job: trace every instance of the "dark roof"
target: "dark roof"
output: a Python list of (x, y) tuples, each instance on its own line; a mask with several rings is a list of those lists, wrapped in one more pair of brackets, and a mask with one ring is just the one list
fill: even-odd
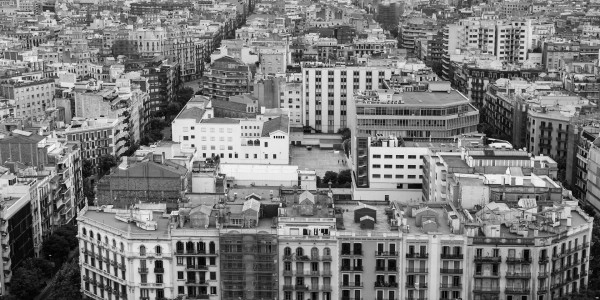
[(126, 170), (120, 169), (118, 166), (114, 168), (111, 177), (156, 177), (160, 178), (169, 177), (179, 177), (187, 173), (187, 169), (180, 165), (167, 161), (163, 164), (158, 163), (150, 161), (143, 161), (129, 165)]
[(243, 103), (233, 102), (230, 101), (213, 99), (212, 104), (213, 108), (217, 108), (226, 110), (246, 112), (247, 110), (247, 105)]
[(4, 139), (0, 139), (0, 143), (4, 142), (17, 143), (37, 143), (42, 140), (44, 139), (44, 137), (34, 133), (29, 136), (22, 135), (17, 133), (12, 133), (12, 135), (7, 136), (6, 135)]
[(203, 114), (204, 116), (204, 109), (203, 109), (199, 107), (188, 107), (190, 108), (185, 108), (179, 115), (177, 118), (186, 119), (190, 119), (192, 118), (196, 120), (196, 122), (200, 122), (202, 119)]
[(280, 116), (282, 117), (275, 118), (264, 123), (262, 131), (262, 136), (265, 137), (269, 136), (270, 133), (275, 131), (280, 130), (286, 133), (288, 133), (288, 129), (289, 119), (287, 116)]
[(209, 118), (211, 119), (206, 119), (202, 120), (202, 123), (217, 123), (232, 124), (236, 124), (240, 122), (239, 120), (227, 118)]

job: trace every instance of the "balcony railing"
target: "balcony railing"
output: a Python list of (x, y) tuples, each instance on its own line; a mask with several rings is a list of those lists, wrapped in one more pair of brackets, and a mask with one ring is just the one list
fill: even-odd
[(342, 251), (341, 254), (343, 256), (350, 256), (348, 255), (353, 256), (351, 255), (357, 256), (361, 256), (362, 254), (362, 250), (357, 250), (353, 251)]
[(139, 273), (148, 273), (148, 268), (138, 268)]
[(392, 287), (396, 288), (398, 287), (398, 283), (396, 282), (375, 282), (374, 285), (374, 287)]
[(450, 254), (448, 253), (444, 254), (445, 253), (441, 254), (441, 259), (463, 259), (464, 255), (462, 254)]
[(406, 283), (406, 288), (415, 289), (427, 289), (428, 285), (427, 283)]
[(154, 268), (154, 273), (164, 273), (164, 268)]
[(475, 262), (490, 263), (500, 263), (502, 260), (503, 259), (499, 256), (475, 256), (474, 259)]
[(361, 287), (363, 286), (363, 282), (342, 282), (342, 287)]
[(531, 263), (531, 258), (529, 257), (507, 257), (506, 262), (508, 264), (516, 264), (527, 263)]
[(529, 272), (507, 272), (505, 276), (507, 279), (510, 278), (523, 278), (523, 279), (527, 278), (531, 278), (531, 273)]
[(342, 265), (342, 271), (363, 271), (363, 266), (354, 266)]
[(441, 285), (440, 283), (440, 288), (445, 289), (462, 289), (462, 284), (446, 283), (442, 283)]
[(506, 287), (505, 289), (505, 293), (508, 294), (529, 294), (530, 292), (530, 288), (528, 287)]
[(428, 258), (428, 253), (407, 253), (406, 256), (406, 258), (420, 258), (424, 259)]
[(408, 273), (427, 273), (428, 271), (428, 269), (426, 268), (407, 268), (406, 271)]
[(375, 251), (375, 256), (398, 256), (398, 252), (394, 251)]
[(500, 273), (498, 272), (477, 272), (473, 275), (476, 277), (500, 277)]
[(441, 270), (440, 268), (440, 273), (447, 274), (461, 274), (463, 273), (463, 269), (448, 269), (442, 268)]
[(485, 286), (487, 287), (479, 286), (474, 286), (473, 291), (475, 293), (498, 293), (500, 292), (500, 288), (498, 287), (493, 287)]

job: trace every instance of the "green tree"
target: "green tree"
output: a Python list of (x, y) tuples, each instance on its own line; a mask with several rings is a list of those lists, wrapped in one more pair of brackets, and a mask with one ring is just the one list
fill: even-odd
[(178, 91), (176, 95), (176, 102), (180, 104), (181, 104), (181, 106), (185, 105), (194, 95), (195, 93), (192, 87), (184, 87)]
[(351, 183), (352, 179), (351, 175), (351, 171), (348, 169), (347, 169), (339, 172), (337, 179), (337, 181), (338, 185), (342, 186), (343, 185), (347, 185)]
[(113, 167), (117, 166), (117, 159), (114, 155), (106, 154), (101, 156), (100, 156), (98, 165), (100, 174), (100, 178), (101, 177), (108, 173)]
[(91, 176), (94, 172), (94, 168), (95, 168), (91, 160), (87, 159), (85, 159), (83, 160), (82, 169), (82, 174), (83, 178), (86, 178)]
[(67, 241), (69, 245), (69, 249), (73, 249), (77, 247), (78, 246), (77, 231), (77, 227), (72, 225), (63, 225), (54, 232), (53, 235), (59, 236), (64, 238)]
[(32, 270), (40, 274), (44, 277), (48, 278), (52, 276), (54, 266), (53, 265), (51, 261), (41, 258), (30, 258), (26, 260), (23, 263), (22, 267), (29, 270)]
[(78, 265), (76, 260), (72, 260), (72, 261), (63, 265), (56, 275), (53, 281), (53, 286), (48, 299), (53, 300), (78, 300), (83, 298), (80, 290), (81, 286), (80, 279), (80, 269)]
[(342, 141), (345, 141), (350, 139), (351, 137), (351, 132), (349, 128), (342, 128), (337, 131), (338, 134), (342, 135)]
[(330, 181), (334, 186), (337, 182), (338, 178), (338, 173), (333, 171), (327, 171), (324, 176), (323, 179), (323, 184), (327, 186), (329, 183)]
[(45, 256), (46, 257), (53, 262), (58, 265), (62, 264), (67, 258), (69, 254), (70, 245), (68, 240), (64, 237), (60, 235), (53, 234), (44, 241), (42, 245), (42, 250)]
[(14, 273), (11, 280), (10, 290), (11, 294), (15, 295), (18, 299), (27, 300), (34, 299), (37, 294), (42, 290), (43, 286), (43, 279), (40, 273), (36, 270), (31, 270), (23, 267), (19, 267)]

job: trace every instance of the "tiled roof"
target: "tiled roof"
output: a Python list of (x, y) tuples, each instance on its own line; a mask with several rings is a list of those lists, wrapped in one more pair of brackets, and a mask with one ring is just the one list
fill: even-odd
[(263, 126), (262, 135), (263, 137), (267, 137), (272, 132), (279, 130), (284, 131), (282, 132), (288, 133), (288, 129), (289, 119), (287, 116), (282, 116), (265, 122)]
[(236, 111), (246, 112), (247, 108), (246, 104), (241, 103), (222, 100), (213, 99), (211, 103), (212, 103), (213, 108), (218, 108), (227, 110)]

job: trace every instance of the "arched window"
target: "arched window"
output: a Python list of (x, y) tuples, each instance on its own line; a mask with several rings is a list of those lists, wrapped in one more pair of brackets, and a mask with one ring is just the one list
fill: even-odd
[(248, 140), (247, 144), (250, 146), (253, 146), (253, 141), (252, 140)]
[(112, 239), (112, 247), (115, 248), (116, 248), (116, 240), (114, 239)]
[(296, 256), (304, 256), (303, 248), (302, 247), (298, 247), (296, 250)]
[(290, 256), (292, 254), (291, 249), (290, 247), (285, 247), (284, 250), (284, 255), (286, 256)]
[(330, 248), (324, 248), (323, 251), (324, 255), (331, 255), (331, 251)]
[(87, 230), (84, 228), (82, 228), (82, 232), (83, 236), (86, 236), (87, 234)]
[(158, 254), (162, 254), (162, 250), (160, 245), (157, 245), (155, 248), (155, 253)]
[(212, 240), (209, 244), (209, 253), (214, 254), (216, 253), (216, 246), (214, 242)]
[(93, 239), (94, 238), (94, 234), (92, 230), (90, 230), (89, 233), (90, 238)]
[(186, 252), (189, 253), (193, 253), (194, 249), (194, 243), (190, 241), (186, 243)]
[(254, 141), (254, 145), (256, 146), (260, 146), (260, 142), (258, 139)]
[(146, 247), (142, 245), (139, 249), (140, 249), (140, 256), (145, 256), (146, 254)]
[(123, 252), (124, 250), (124, 245), (121, 241), (120, 243), (120, 251)]
[(184, 249), (184, 245), (183, 242), (179, 241), (176, 244), (176, 252), (180, 254), (183, 253)]
[(98, 242), (101, 242), (101, 235), (99, 234), (97, 234), (97, 238)]
[(314, 247), (311, 250), (311, 256), (314, 260), (315, 259), (319, 257), (319, 252), (318, 248)]
[(108, 245), (108, 238), (109, 237), (105, 236), (104, 241), (105, 245)]
[(197, 242), (197, 248), (196, 248), (199, 254), (200, 253), (206, 253), (206, 247), (204, 242)]

